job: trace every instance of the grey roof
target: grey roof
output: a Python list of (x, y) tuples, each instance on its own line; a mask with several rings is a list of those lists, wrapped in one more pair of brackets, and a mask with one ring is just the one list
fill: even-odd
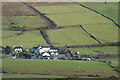
[(61, 58), (65, 57), (65, 55), (53, 55), (54, 58)]
[(14, 47), (14, 49), (18, 49), (19, 48), (24, 49), (20, 46), (16, 47)]

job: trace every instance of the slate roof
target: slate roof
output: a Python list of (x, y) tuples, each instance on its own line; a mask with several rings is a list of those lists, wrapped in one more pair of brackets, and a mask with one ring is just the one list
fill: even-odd
[(20, 46), (16, 47), (14, 47), (14, 49), (18, 49), (19, 48), (24, 49)]
[(54, 58), (61, 58), (65, 57), (65, 55), (53, 55)]

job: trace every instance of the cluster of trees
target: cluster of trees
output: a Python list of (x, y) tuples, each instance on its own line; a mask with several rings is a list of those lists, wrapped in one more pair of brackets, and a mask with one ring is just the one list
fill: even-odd
[(16, 54), (18, 58), (19, 57), (25, 56), (23, 57), (27, 58), (31, 58), (32, 57), (32, 53), (31, 53), (27, 51), (23, 50), (24, 51), (20, 53), (16, 53), (12, 47), (8, 46), (6, 46), (3, 51), (3, 53), (7, 55), (10, 54)]
[(8, 55), (9, 53), (13, 53), (15, 51), (11, 48), (13, 47), (6, 46), (4, 49), (5, 54)]
[(32, 55), (33, 54), (27, 51), (24, 51), (22, 52), (18, 54), (17, 53), (17, 57), (23, 57), (23, 56), (28, 59), (31, 59)]

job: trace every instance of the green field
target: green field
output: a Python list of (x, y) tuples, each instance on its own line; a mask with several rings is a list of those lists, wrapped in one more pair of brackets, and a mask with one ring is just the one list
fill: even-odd
[[(77, 25), (81, 25), (79, 24), (83, 25), (84, 28), (90, 33), (94, 36), (100, 41), (103, 43), (116, 42), (118, 41), (118, 27), (111, 21), (96, 13), (92, 11), (78, 5), (74, 5), (76, 4), (72, 5), (56, 6), (44, 6), (36, 7), (38, 10), (44, 13), (46, 13), (46, 17), (47, 16), (54, 21), (57, 25), (62, 26)], [(64, 40), (63, 35), (62, 38), (61, 37), (60, 35), (58, 40), (56, 40), (58, 35), (57, 35), (58, 33), (64, 35), (66, 35), (66, 34), (61, 32), (61, 33), (57, 30), (53, 32), (51, 30), (51, 33), (48, 33), (51, 41), (56, 44), (59, 44), (60, 43), (59, 40), (61, 40), (61, 43), (63, 42), (63, 44), (70, 45), (76, 41), (74, 41), (70, 40), (73, 42), (68, 43), (64, 43), (62, 40), (63, 39)], [(54, 36), (50, 36), (55, 33), (56, 32), (56, 37)], [(71, 38), (75, 38), (79, 36), (71, 36)], [(80, 38), (82, 40), (84, 39), (82, 35)], [(66, 33), (69, 33), (67, 30)], [(73, 32), (75, 30), (71, 31)], [(73, 34), (76, 35), (73, 33), (71, 34)], [(108, 8), (110, 8), (109, 6)], [(111, 38), (112, 36), (112, 40)], [(67, 40), (66, 38), (65, 40)], [(68, 40), (67, 42), (69, 42)], [(114, 3), (113, 4), (114, 6)]]
[[(48, 74), (48, 76), (71, 76), (71, 77), (76, 74), (77, 75), (82, 77), (82, 75), (91, 75), (89, 74), (96, 75), (100, 75), (102, 77), (106, 77), (113, 76), (111, 75), (117, 76), (117, 73), (115, 72), (107, 65), (106, 64), (95, 61), (77, 61), (61, 60), (39, 60), (33, 59), (35, 60), (31, 59), (32, 60), (28, 59), (3, 59), (3, 63), (2, 61), (3, 66), (3, 70), (8, 71), (11, 75), (6, 76), (8, 77), (13, 75), (12, 74), (12, 72), (23, 73), (33, 73)], [(3, 77), (4, 79), (5, 75), (4, 73)], [(32, 78), (32, 76), (34, 77), (35, 75), (31, 75)], [(17, 76), (16, 74), (15, 78)], [(23, 77), (25, 77), (24, 75)], [(43, 75), (42, 77), (44, 77)], [(19, 75), (18, 76), (19, 78)]]
[(112, 63), (112, 65), (117, 66), (118, 66), (118, 47), (114, 46), (107, 46), (105, 47), (95, 47), (91, 48), (93, 47), (89, 48), (70, 48), (71, 51), (76, 51), (80, 52), (79, 55), (93, 55), (100, 54), (93, 51), (97, 51), (102, 52), (105, 54), (115, 55), (110, 57), (105, 58), (101, 58), (101, 60), (111, 61)]
[(101, 24), (99, 25), (83, 25), (86, 30), (93, 35), (99, 40), (103, 43), (114, 42), (118, 42), (118, 27), (113, 24), (103, 24), (105, 25)]
[(46, 75), (39, 75), (27, 74), (21, 74), (23, 75), (19, 74), (2, 74), (2, 77), (5, 78), (29, 78), (29, 80), (34, 80), (31, 78), (66, 78), (66, 76), (58, 76)]
[[(47, 6), (49, 5), (39, 6), (35, 6), (36, 9), (43, 13), (49, 18), (55, 22), (58, 26), (68, 26), (61, 29), (54, 29), (46, 30), (49, 39), (53, 46), (59, 47), (61, 46), (82, 45), (99, 44), (97, 41), (92, 38), (84, 31), (79, 27), (71, 27), (69, 26), (79, 25), (77, 26), (82, 25), (86, 30), (100, 41), (103, 43), (113, 42), (117, 42), (118, 40), (118, 28), (113, 22), (94, 12), (79, 5), (72, 3), (74, 4), (67, 5)], [(107, 77), (114, 76), (118, 77), (118, 75), (113, 69), (109, 67), (106, 63), (98, 62), (99, 59), (94, 61), (86, 61), (64, 60), (52, 60), (30, 59), (3, 59), (2, 65), (2, 69), (8, 73), (2, 75), (4, 79), (5, 78), (62, 78), (73, 77), (76, 75), (81, 78), (81, 77), (88, 78), (88, 75), (99, 75), (102, 77)], [(35, 28), (45, 27), (49, 27), (49, 25), (48, 21), (44, 19), (40, 16), (36, 16), (36, 13), (23, 4), (24, 6), (17, 7), (14, 3), (14, 7), (8, 6), (4, 3), (4, 8), (3, 13), (6, 13), (2, 17), (2, 29), (3, 27), (2, 36), (2, 45), (3, 47), (8, 46), (18, 46), (22, 45), (24, 49), (27, 48), (31, 48), (40, 45), (44, 46), (48, 45), (41, 34), (39, 30), (27, 31), (20, 35), (16, 35), (17, 33), (21, 33), (21, 31), (16, 31), (4, 30), (13, 27), (20, 27), (28, 29)], [(112, 46), (107, 46), (106, 47), (102, 47), (80, 48), (70, 48), (71, 51), (79, 51), (80, 53), (78, 56), (85, 54), (95, 55), (100, 53), (94, 52), (97, 51), (102, 52), (105, 54), (109, 54), (113, 55), (112, 57), (102, 58), (100, 59), (103, 60), (111, 61), (113, 66), (118, 66), (118, 56), (117, 58), (118, 51), (118, 47)], [(84, 3), (82, 2), (81, 4), (85, 5), (91, 8), (96, 10), (101, 13), (111, 18), (117, 22), (118, 22), (118, 3), (109, 3), (106, 5), (103, 3)], [(30, 73), (28, 74), (19, 74), (21, 73)], [(13, 72), (19, 73), (17, 74), (13, 74)], [(38, 74), (33, 74), (35, 73), (40, 73)]]
[(15, 23), (17, 27), (27, 27), (28, 29), (31, 28), (38, 28), (42, 27), (49, 26), (46, 20), (45, 21), (42, 17), (38, 16), (16, 16), (9, 18)]
[(54, 30), (48, 30), (47, 33), (49, 37), (49, 38), (53, 45), (58, 46), (62, 46), (69, 45), (67, 46), (72, 45), (81, 45), (94, 44), (98, 44), (97, 41), (96, 41), (93, 39), (79, 27), (75, 27), (71, 28), (67, 28)]
[[(46, 20), (45, 21), (42, 17), (38, 16), (15, 16), (13, 17), (8, 18), (4, 17), (3, 18), (3, 23), (2, 21), (3, 25), (2, 27), (4, 28), (17, 27), (26, 27), (28, 29), (33, 28), (37, 28), (49, 26)], [(12, 23), (14, 24), (11, 24)]]
[[(13, 31), (7, 30), (9, 31), (2, 30), (2, 38), (6, 38), (11, 36), (15, 36), (15, 34), (20, 33), (22, 32), (20, 31)], [(17, 36), (17, 35), (16, 34), (16, 36)]]
[(99, 12), (113, 19), (114, 21), (118, 23), (118, 2), (107, 2), (107, 4), (106, 6), (104, 2), (82, 2), (80, 3), (88, 7), (98, 11)]
[(23, 45), (23, 48), (31, 48), (38, 45), (38, 44), (43, 45), (47, 45), (47, 44), (40, 33), (40, 31), (28, 31), (30, 32), (26, 32), (23, 34), (18, 36), (6, 38), (4, 39), (2, 39), (3, 45), (4, 47), (9, 45), (9, 46), (13, 47), (14, 45), (18, 46)]
[[(80, 5), (73, 4), (71, 5), (61, 5), (57, 6), (59, 5), (55, 6), (36, 6), (35, 8), (40, 11), (47, 14), (52, 14), (50, 15), (54, 14), (58, 14), (71, 13), (75, 13), (86, 12), (86, 10), (82, 7), (78, 6)], [(88, 12), (93, 12), (89, 10)], [(71, 11), (71, 9), (72, 9), (72, 10)]]
[(118, 47), (114, 46), (107, 46), (105, 47), (98, 47), (84, 48), (70, 48), (70, 50), (75, 51), (84, 52), (85, 51), (91, 53), (94, 51), (104, 52), (106, 54), (118, 54)]
[[(47, 16), (54, 21), (57, 25), (62, 26), (76, 25), (85, 24), (98, 24), (111, 23), (111, 21), (94, 12), (85, 8), (82, 7), (78, 5), (68, 5), (70, 6), (65, 7), (67, 6), (52, 6), (50, 7), (48, 6), (44, 8), (45, 7), (37, 7), (38, 9), (39, 10), (44, 13), (48, 13), (48, 14), (45, 15)], [(51, 12), (55, 13), (54, 12), (55, 10), (56, 14), (53, 14), (49, 12)]]
[(12, 25), (10, 24), (11, 22), (6, 16), (2, 16), (2, 28), (8, 28)]
[(103, 60), (110, 61), (113, 63), (111, 63), (112, 65), (117, 67), (120, 66), (118, 61), (118, 57), (115, 57), (111, 58), (104, 58), (99, 60)]

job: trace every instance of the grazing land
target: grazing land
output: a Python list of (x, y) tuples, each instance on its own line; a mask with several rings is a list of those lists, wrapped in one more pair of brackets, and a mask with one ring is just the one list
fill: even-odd
[(8, 38), (6, 37), (16, 36), (14, 35), (18, 36), (16, 34), (19, 33), (21, 33), (21, 31), (9, 31), (11, 30), (7, 31), (3, 30), (2, 33), (2, 38)]
[(23, 48), (32, 48), (33, 46), (37, 46), (38, 44), (43, 45), (47, 45), (47, 44), (41, 35), (39, 30), (35, 30), (37, 31), (33, 31), (25, 32), (24, 34), (17, 36), (13, 37), (15, 38), (11, 37), (10, 37), (3, 39), (3, 46), (7, 46), (8, 45), (12, 47), (15, 45), (17, 46), (22, 45), (25, 47)]
[(116, 46), (107, 46), (105, 47), (98, 47), (84, 48), (70, 48), (70, 50), (75, 51), (84, 52), (85, 51), (90, 53), (94, 51), (104, 52), (106, 54), (116, 54), (117, 56), (118, 52), (118, 47)]
[[(104, 24), (100, 24), (98, 25), (83, 25), (86, 30), (90, 33), (92, 34), (99, 40), (103, 43), (107, 43), (110, 42), (108, 43), (113, 42), (118, 42), (118, 27), (113, 24), (106, 24), (102, 25)], [(112, 36), (112, 40), (111, 38)]]
[[(48, 46), (47, 40), (48, 41), (49, 41), (51, 45), (55, 47), (68, 46), (73, 46), (77, 45), (80, 46), (101, 44), (94, 39), (97, 38), (102, 44), (107, 43), (119, 42), (118, 41), (118, 26), (117, 26), (110, 20), (93, 11), (74, 3), (65, 3), (49, 2), (51, 3), (46, 2), (41, 3), (37, 2), (38, 3), (30, 2), (32, 3), (26, 2), (30, 5), (37, 10), (41, 12), (40, 13), (29, 7), (21, 2), (4, 2), (2, 5), (2, 47), (10, 46), (10, 47), (22, 45), (24, 49), (28, 48), (29, 49), (34, 47), (38, 45), (44, 46)], [(78, 56), (85, 55), (95, 56), (97, 55), (104, 54), (103, 56), (98, 59), (90, 60), (91, 61), (75, 60), (57, 60), (37, 59), (39, 58), (33, 59), (2, 59), (2, 66), (3, 72), (2, 74), (3, 78), (94, 78), (92, 77), (99, 78), (104, 78), (113, 76), (118, 77), (118, 73), (114, 69), (119, 69), (118, 60), (118, 47), (116, 46), (97, 47), (93, 47), (89, 46), (89, 48), (81, 47), (83, 48), (67, 48), (72, 52), (79, 52)], [(94, 3), (80, 2), (80, 4), (82, 4), (99, 12), (109, 17), (118, 23), (118, 3), (106, 3), (108, 4), (95, 2)], [(111, 61), (111, 65), (115, 67), (117, 68), (112, 68), (108, 65), (108, 61)], [(54, 23), (58, 25), (56, 26), (51, 26), (51, 23)], [(107, 61), (106, 63), (98, 61), (100, 60), (103, 61)], [(85, 30), (84, 31), (80, 25), (82, 25)], [(44, 30), (42, 29), (41, 31), (41, 28), (45, 28)], [(44, 33), (40, 33), (40, 32), (40, 31)]]
[[(95, 10), (96, 10), (101, 13), (111, 18), (116, 22), (118, 23), (118, 2), (107, 2), (107, 4), (106, 4), (103, 2), (83, 2), (80, 4), (82, 4)], [(113, 6), (114, 6), (114, 7), (113, 8)]]
[[(16, 73), (36, 73), (45, 74), (49, 76), (49, 75), (52, 76), (61, 76), (66, 77), (66, 76), (68, 77), (72, 76), (77, 75), (78, 77), (88, 75), (92, 74), (93, 75), (100, 75), (102, 77), (107, 77), (111, 76), (111, 74), (112, 72), (112, 75), (117, 76), (117, 73), (115, 72), (107, 65), (106, 64), (95, 61), (71, 61), (67, 60), (69, 61), (59, 60), (42, 60), (30, 59), (32, 60), (26, 59), (3, 59), (3, 70), (5, 70), (9, 71), (7, 72), (12, 74), (13, 72)], [(31, 75), (32, 78), (32, 76), (34, 77), (35, 75)], [(3, 75), (3, 76), (4, 77), (6, 74)], [(8, 76), (10, 76), (9, 74)], [(24, 75), (23, 77), (25, 77)], [(43, 75), (42, 77), (44, 77)], [(87, 77), (89, 76), (85, 76)]]
[[(39, 11), (43, 12), (44, 13), (49, 13), (45, 15), (47, 16), (54, 21), (57, 25), (62, 26), (76, 25), (85, 24), (97, 24), (102, 23), (100, 24), (104, 23), (102, 24), (107, 23), (108, 23), (112, 22), (107, 19), (94, 12), (83, 7), (76, 4), (77, 5), (62, 6), (54, 6), (48, 7), (50, 6), (45, 7), (45, 9), (42, 7), (37, 7)], [(53, 11), (53, 15), (52, 13)]]
[(12, 23), (15, 23), (17, 27), (26, 27), (28, 29), (33, 28), (37, 28), (49, 26), (47, 23), (46, 25), (47, 21), (46, 21), (39, 16), (17, 16), (9, 18), (14, 22)]
[(98, 42), (93, 39), (87, 34), (79, 27), (74, 27), (70, 28), (66, 28), (62, 29), (52, 30), (47, 31), (47, 33), (49, 37), (49, 38), (53, 45), (58, 46), (62, 46), (69, 45), (67, 46), (72, 45), (79, 45), (94, 44), (98, 44), (96, 43)]

